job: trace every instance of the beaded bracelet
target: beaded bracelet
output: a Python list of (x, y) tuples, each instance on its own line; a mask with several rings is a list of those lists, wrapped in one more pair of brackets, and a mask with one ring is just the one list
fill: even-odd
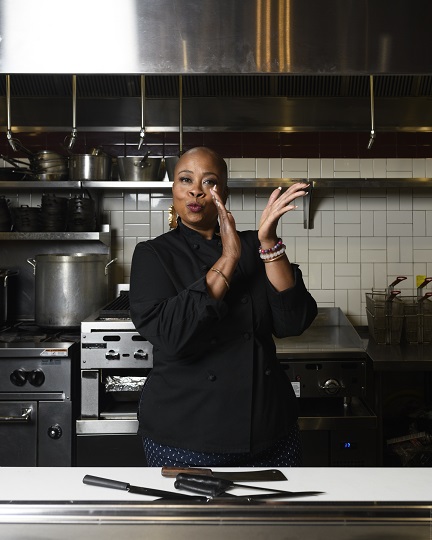
[(278, 238), (277, 243), (272, 247), (267, 249), (263, 249), (261, 245), (259, 248), (259, 251), (260, 255), (263, 254), (275, 253), (275, 252), (279, 251), (282, 246), (284, 246), (284, 245), (281, 238)]
[(283, 256), (286, 251), (286, 247), (283, 243), (278, 251), (277, 249), (277, 251), (270, 253), (264, 254), (260, 253), (260, 257), (263, 261), (264, 262), (271, 262)]

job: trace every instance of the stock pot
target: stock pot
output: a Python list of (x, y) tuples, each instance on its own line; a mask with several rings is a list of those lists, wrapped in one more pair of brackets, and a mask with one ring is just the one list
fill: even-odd
[(119, 175), (121, 181), (159, 181), (163, 180), (165, 170), (163, 166), (161, 157), (156, 157), (146, 156), (142, 157), (138, 156), (129, 156), (125, 157), (118, 157), (117, 160)]
[(110, 261), (108, 256), (101, 254), (89, 254), (79, 253), (74, 255), (64, 254), (44, 254), (36, 255), (35, 259), (27, 259), (28, 263), (33, 266), (35, 278), (35, 321), (38, 326), (45, 328), (66, 328), (79, 327), (81, 322), (94, 312), (104, 306), (108, 300), (108, 268), (116, 259)]
[(111, 179), (112, 157), (106, 154), (101, 154), (97, 155), (91, 154), (74, 154), (69, 157), (69, 180), (91, 180), (102, 181)]

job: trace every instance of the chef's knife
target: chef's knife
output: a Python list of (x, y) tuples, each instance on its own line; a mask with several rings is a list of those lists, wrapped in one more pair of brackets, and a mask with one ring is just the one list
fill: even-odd
[(287, 480), (286, 476), (279, 470), (275, 469), (271, 469), (247, 471), (236, 471), (226, 472), (212, 471), (212, 469), (206, 468), (196, 468), (192, 467), (188, 468), (174, 467), (168, 467), (166, 466), (161, 469), (162, 476), (167, 477), (177, 477), (177, 475), (181, 473), (199, 475), (203, 475), (227, 480), (238, 481), (276, 481)]
[(235, 498), (244, 498), (248, 500), (278, 498), (288, 498), (310, 496), (321, 494), (324, 492), (314, 491), (300, 491), (296, 492), (290, 491), (275, 490), (268, 488), (238, 484), (228, 480), (214, 478), (203, 475), (192, 475), (181, 473), (176, 477), (174, 485), (175, 489), (181, 489), (209, 497), (226, 497), (232, 495), (226, 492), (231, 488), (238, 487), (259, 490), (263, 490), (270, 493), (257, 494), (251, 495), (240, 495)]
[(101, 487), (121, 490), (136, 494), (153, 496), (158, 498), (173, 499), (201, 500), (207, 501), (208, 497), (202, 496), (190, 495), (167, 491), (151, 488), (136, 486), (123, 482), (89, 475), (85, 475), (83, 479), (83, 483), (86, 484)]

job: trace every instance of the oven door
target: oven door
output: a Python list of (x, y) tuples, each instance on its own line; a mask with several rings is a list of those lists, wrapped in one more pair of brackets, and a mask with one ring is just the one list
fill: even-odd
[(9, 467), (22, 466), (37, 466), (37, 403), (32, 401), (2, 401), (0, 404), (0, 465)]

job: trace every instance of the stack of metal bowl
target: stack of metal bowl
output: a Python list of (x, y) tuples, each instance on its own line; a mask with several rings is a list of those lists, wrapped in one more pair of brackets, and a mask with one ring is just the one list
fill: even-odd
[(68, 158), (58, 153), (47, 150), (43, 150), (33, 155), (30, 161), (30, 167), (33, 173), (41, 180), (49, 181), (68, 180)]

